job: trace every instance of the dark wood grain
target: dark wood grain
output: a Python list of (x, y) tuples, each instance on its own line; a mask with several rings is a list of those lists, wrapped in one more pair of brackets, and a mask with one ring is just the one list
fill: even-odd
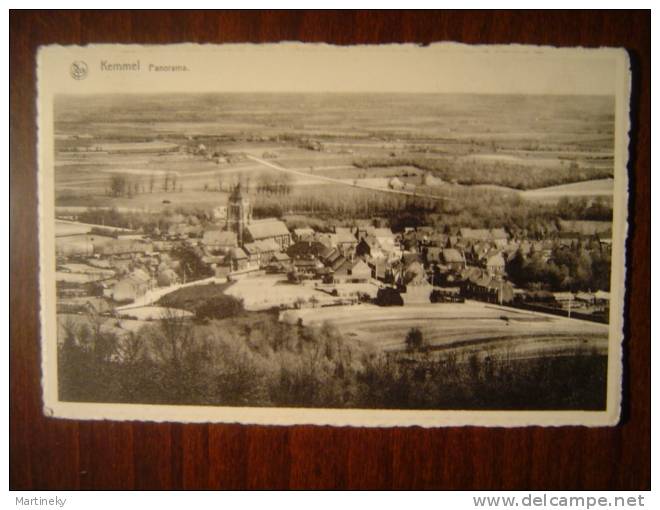
[[(650, 12), (235, 12), (41, 12), (10, 13), (10, 235), (11, 313), (10, 336), (10, 487), (16, 489), (306, 488), (586, 489), (648, 489), (650, 483)], [(281, 40), (320, 41), (339, 44), (403, 42), (463, 41), (469, 43), (522, 43), (567, 46), (622, 46), (630, 49), (635, 71), (633, 105), (636, 114), (631, 144), (632, 206), (632, 236), (627, 257), (634, 262), (629, 275), (629, 311), (627, 317), (625, 407), (623, 424), (614, 428), (525, 428), (508, 430), (478, 428), (418, 429), (363, 429), (316, 427), (265, 427), (229, 425), (194, 425), (63, 421), (46, 418), (41, 414), (38, 306), (35, 93), (35, 55), (38, 44), (83, 44), (95, 42), (151, 43), (191, 42), (272, 42)]]

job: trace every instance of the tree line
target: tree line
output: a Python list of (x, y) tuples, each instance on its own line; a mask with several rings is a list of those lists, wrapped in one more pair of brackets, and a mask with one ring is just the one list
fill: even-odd
[(254, 314), (226, 319), (194, 322), (172, 313), (136, 332), (116, 333), (107, 325), (114, 320), (91, 316), (87, 322), (65, 322), (62, 327), (64, 336), (59, 346), (59, 393), (63, 401), (242, 406), (269, 406), (339, 408), (446, 409), (599, 409), (604, 405), (606, 358), (595, 353), (576, 352), (571, 356), (534, 360), (518, 360), (474, 353), (461, 357), (450, 354), (439, 355), (423, 347), (423, 341), (411, 338), (407, 352), (386, 354), (347, 339), (329, 324), (313, 328), (281, 323), (273, 314)]
[(156, 191), (169, 192), (183, 192), (183, 185), (178, 179), (178, 175), (174, 172), (166, 172), (158, 182), (154, 174), (150, 174), (147, 180), (141, 177), (132, 177), (125, 174), (115, 173), (111, 175), (108, 190), (108, 194), (113, 197), (120, 197), (131, 198), (139, 194), (152, 193)]
[(599, 242), (595, 239), (589, 242), (578, 241), (576, 246), (565, 246), (557, 243), (552, 249), (549, 257), (544, 256), (541, 252), (533, 250), (527, 255), (518, 250), (506, 265), (507, 275), (512, 282), (520, 287), (554, 291), (583, 291), (610, 290), (611, 253), (609, 249), (602, 248)]
[(435, 176), (446, 181), (466, 185), (491, 184), (522, 190), (534, 189), (557, 185), (613, 177), (613, 172), (612, 168), (596, 167), (583, 167), (575, 161), (565, 164), (562, 160), (562, 165), (558, 168), (551, 168), (498, 161), (457, 160), (448, 158), (411, 156), (403, 157), (380, 157), (355, 159), (352, 164), (360, 169), (398, 167), (407, 166), (430, 172)]

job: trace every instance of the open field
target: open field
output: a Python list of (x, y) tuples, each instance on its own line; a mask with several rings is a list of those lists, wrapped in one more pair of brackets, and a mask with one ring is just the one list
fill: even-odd
[(490, 349), (516, 356), (530, 357), (537, 356), (541, 353), (548, 355), (571, 351), (576, 347), (595, 350), (601, 353), (607, 350), (607, 326), (578, 320), (557, 317), (469, 301), (461, 304), (446, 303), (399, 307), (379, 307), (372, 305), (362, 305), (288, 311), (283, 313), (282, 319), (288, 322), (295, 322), (302, 318), (303, 325), (312, 326), (327, 322), (336, 326), (343, 334), (386, 350), (403, 350), (405, 346), (405, 336), (412, 327), (420, 327), (425, 339), (432, 348), (438, 349), (477, 350)]
[[(348, 94), (213, 94), (203, 95), (59, 97), (55, 108), (56, 154), (55, 163), (56, 205), (93, 205), (158, 211), (179, 206), (213, 207), (227, 198), (223, 191), (235, 180), (248, 178), (253, 186), (265, 175), (281, 173), (256, 162), (242, 159), (246, 155), (262, 159), (292, 171), (289, 176), (294, 187), (330, 185), (337, 179), (348, 186), (358, 183), (378, 193), (385, 188), (383, 181), (366, 181), (394, 177), (419, 186), (423, 173), (431, 170), (435, 176), (469, 185), (510, 185), (525, 190), (520, 196), (536, 200), (556, 200), (560, 195), (597, 196), (612, 193), (606, 181), (562, 188), (562, 182), (584, 181), (598, 177), (611, 177), (613, 165), (613, 99), (606, 97), (482, 96), (473, 95), (385, 94), (374, 95)], [(112, 177), (121, 176), (130, 184), (130, 193), (111, 193)], [(452, 187), (434, 190), (446, 198), (451, 197)], [(238, 157), (229, 161), (211, 154), (230, 154)], [(207, 148), (207, 154), (195, 153), (200, 144)]]
[(290, 306), (299, 301), (317, 300), (318, 304), (334, 302), (335, 298), (324, 292), (315, 289), (312, 283), (294, 284), (288, 283), (285, 276), (279, 275), (265, 275), (258, 277), (253, 277), (237, 280), (226, 290), (226, 294), (242, 300), (246, 310), (253, 311), (264, 310), (283, 305)]
[(523, 198), (538, 200), (577, 196), (612, 196), (614, 189), (614, 180), (610, 178), (606, 178), (575, 183), (565, 184), (531, 190), (522, 191), (520, 194)]

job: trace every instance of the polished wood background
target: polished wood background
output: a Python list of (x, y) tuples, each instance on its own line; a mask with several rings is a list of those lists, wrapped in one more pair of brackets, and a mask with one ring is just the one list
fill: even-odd
[[(136, 489), (266, 488), (621, 489), (650, 489), (650, 12), (103, 12), (66, 12), (11, 12), (10, 17), (10, 244), (10, 366), (10, 487), (14, 489)], [(633, 100), (635, 115), (631, 145), (632, 236), (628, 256), (631, 262), (629, 307), (627, 317), (625, 405), (623, 424), (615, 428), (544, 428), (496, 429), (477, 428), (419, 429), (361, 429), (318, 427), (274, 427), (227, 425), (197, 425), (69, 421), (44, 418), (41, 411), (39, 354), (35, 96), (35, 55), (38, 44), (84, 44), (98, 42), (149, 43), (200, 42), (274, 42), (282, 40), (321, 41), (335, 44), (454, 41), (470, 43), (520, 43), (567, 46), (621, 46), (630, 49), (635, 73)]]

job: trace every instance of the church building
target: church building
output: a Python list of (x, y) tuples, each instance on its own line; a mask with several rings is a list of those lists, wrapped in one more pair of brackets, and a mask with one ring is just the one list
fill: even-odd
[(227, 217), (226, 226), (227, 230), (231, 231), (236, 233), (239, 246), (243, 245), (245, 241), (244, 237), (246, 227), (252, 220), (252, 208), (248, 198), (243, 196), (240, 181), (234, 188), (230, 194), (227, 209)]
[(285, 251), (291, 243), (291, 235), (285, 223), (275, 218), (269, 218), (257, 220), (253, 220), (252, 215), (252, 208), (248, 198), (243, 195), (240, 183), (231, 191), (227, 207), (227, 216), (226, 229), (236, 233), (239, 246), (243, 246), (248, 243), (263, 242), (274, 241), (281, 251)]

